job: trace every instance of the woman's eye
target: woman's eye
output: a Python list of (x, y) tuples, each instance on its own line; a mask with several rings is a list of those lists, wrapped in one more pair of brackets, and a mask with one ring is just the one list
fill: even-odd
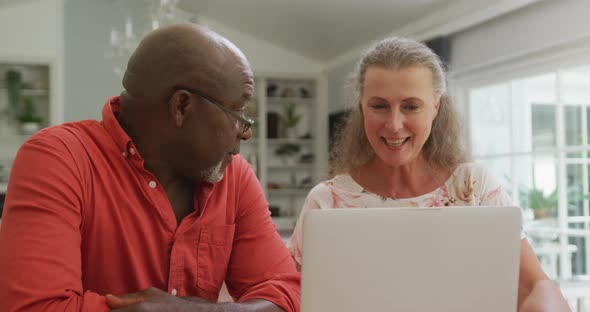
[(413, 104), (408, 104), (404, 106), (405, 109), (409, 111), (414, 111), (419, 109), (420, 107), (419, 105)]
[(380, 110), (383, 109), (387, 109), (388, 107), (387, 105), (382, 103), (377, 103), (379, 104), (371, 104), (370, 107), (374, 109)]

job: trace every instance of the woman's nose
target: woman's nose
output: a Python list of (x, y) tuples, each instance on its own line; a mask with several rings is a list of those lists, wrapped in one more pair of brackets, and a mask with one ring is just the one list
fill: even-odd
[(400, 112), (394, 111), (388, 117), (387, 123), (386, 124), (387, 128), (393, 131), (397, 131), (403, 128), (404, 122), (404, 116)]

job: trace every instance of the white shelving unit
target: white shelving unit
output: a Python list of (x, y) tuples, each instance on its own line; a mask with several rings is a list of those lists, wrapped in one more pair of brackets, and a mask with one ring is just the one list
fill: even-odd
[[(34, 61), (30, 63), (22, 61), (4, 61), (0, 60), (0, 112), (6, 112), (9, 106), (7, 84), (6, 79), (8, 70), (14, 70), (20, 73), (21, 79), (21, 87), (20, 89), (21, 101), (18, 106), (21, 114), (24, 107), (26, 97), (31, 101), (35, 116), (40, 117), (42, 121), (40, 127), (45, 127), (52, 123), (54, 118), (52, 110), (52, 96), (50, 80), (51, 76), (51, 64)], [(3, 114), (0, 117), (0, 167), (6, 168), (10, 168), (17, 152), (20, 147), (30, 136), (30, 134), (21, 134), (20, 125), (14, 116)], [(9, 170), (4, 169), (0, 171), (0, 181), (4, 181)], [(0, 193), (5, 193), (6, 184), (0, 183)]]
[[(256, 98), (253, 104), (254, 112), (250, 114), (256, 121), (252, 139), (242, 144), (241, 154), (252, 163), (256, 163), (255, 169), (273, 213), (273, 221), (279, 231), (289, 231), (293, 229), (306, 196), (312, 187), (325, 177), (327, 170), (328, 138), (327, 107), (325, 78), (318, 76), (284, 76), (274, 75), (256, 75)], [(288, 137), (282, 121), (287, 109), (290, 105), (294, 105), (295, 114), (301, 117), (295, 128), (294, 137)], [(285, 157), (276, 154), (276, 150), (286, 144), (298, 145), (300, 150), (292, 160), (287, 161)]]

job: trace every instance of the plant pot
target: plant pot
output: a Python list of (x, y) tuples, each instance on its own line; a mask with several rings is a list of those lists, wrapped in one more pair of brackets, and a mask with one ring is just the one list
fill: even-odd
[(534, 210), (534, 215), (535, 219), (540, 219), (553, 218), (555, 217), (555, 213), (554, 209), (548, 208), (538, 208)]
[(285, 130), (285, 134), (287, 138), (291, 139), (295, 139), (297, 136), (296, 132), (296, 128), (292, 127), (293, 128), (286, 128)]
[(23, 122), (25, 123), (21, 123), (20, 130), (22, 135), (31, 135), (35, 133), (40, 130), (41, 127), (39, 123), (33, 122)]
[(290, 155), (288, 156), (283, 156), (282, 159), (283, 165), (288, 166), (292, 166), (296, 165), (297, 161), (296, 155)]

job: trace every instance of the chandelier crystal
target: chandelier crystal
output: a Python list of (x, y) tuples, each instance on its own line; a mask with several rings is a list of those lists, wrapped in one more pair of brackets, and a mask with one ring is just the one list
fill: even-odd
[(195, 22), (195, 17), (191, 14), (178, 8), (178, 4), (179, 0), (144, 0), (146, 8), (140, 16), (133, 17), (129, 14), (125, 20), (124, 26), (121, 30), (113, 27), (110, 32), (110, 42), (109, 47), (105, 53), (105, 58), (114, 62), (114, 71), (117, 76), (121, 76), (124, 72), (127, 60), (136, 48), (140, 40), (145, 34), (162, 26), (180, 22), (192, 21)]

